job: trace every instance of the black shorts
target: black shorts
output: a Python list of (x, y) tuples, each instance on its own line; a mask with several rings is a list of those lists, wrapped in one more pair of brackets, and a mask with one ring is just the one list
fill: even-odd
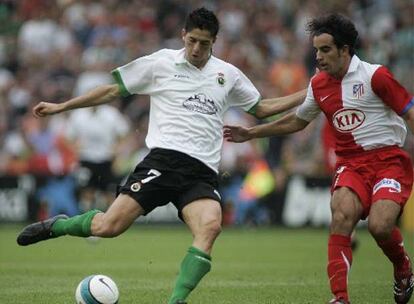
[(118, 193), (128, 194), (139, 203), (147, 214), (157, 207), (165, 205), (170, 202), (174, 204), (178, 210), (180, 218), (183, 207), (192, 202), (198, 199), (209, 198), (219, 202), (221, 205), (221, 198), (218, 190), (218, 175), (210, 168), (198, 160), (178, 151), (155, 148), (137, 165), (134, 171), (128, 178), (124, 185), (119, 186)]

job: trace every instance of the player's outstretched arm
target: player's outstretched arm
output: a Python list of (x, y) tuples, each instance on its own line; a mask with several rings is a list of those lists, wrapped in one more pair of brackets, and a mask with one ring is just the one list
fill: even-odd
[(412, 107), (403, 115), (403, 117), (406, 121), (408, 126), (413, 134), (414, 134), (414, 106), (410, 106)]
[(235, 142), (240, 143), (254, 138), (258, 138), (271, 136), (276, 135), (282, 135), (296, 132), (305, 128), (308, 124), (310, 123), (297, 117), (295, 113), (291, 113), (286, 115), (280, 119), (266, 124), (259, 125), (252, 127), (248, 128), (240, 126), (225, 125), (223, 133), (225, 140), (231, 142)]
[(38, 118), (74, 109), (85, 107), (96, 106), (102, 104), (107, 103), (111, 101), (115, 98), (120, 96), (118, 85), (114, 84), (115, 85), (106, 85), (100, 86), (92, 90), (85, 94), (67, 101), (59, 104), (46, 102), (40, 102), (34, 107), (32, 111), (34, 116)]
[(293, 94), (281, 97), (274, 98), (262, 99), (257, 105), (254, 110), (254, 115), (258, 118), (265, 118), (273, 115), (278, 114), (293, 108), (301, 104), (304, 100), (306, 96), (307, 90), (308, 89), (304, 89)]

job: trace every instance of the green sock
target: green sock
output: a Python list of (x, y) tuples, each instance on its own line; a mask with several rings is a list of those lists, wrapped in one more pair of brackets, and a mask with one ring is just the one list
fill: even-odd
[(173, 304), (178, 300), (185, 300), (190, 293), (197, 285), (204, 276), (204, 275), (210, 271), (211, 267), (211, 257), (206, 253), (194, 247), (189, 247), (187, 254), (182, 261), (180, 271), (177, 279), (176, 284), (171, 297), (168, 303)]
[(91, 236), (91, 223), (93, 218), (96, 214), (102, 212), (98, 210), (91, 210), (83, 214), (72, 217), (68, 219), (59, 219), (53, 224), (51, 229), (53, 236), (57, 237), (65, 235), (69, 235), (82, 237), (86, 237)]

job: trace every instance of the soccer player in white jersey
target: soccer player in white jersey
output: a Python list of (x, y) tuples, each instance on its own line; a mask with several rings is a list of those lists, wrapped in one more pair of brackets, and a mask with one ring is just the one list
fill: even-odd
[(219, 23), (214, 13), (201, 7), (189, 14), (182, 32), (184, 48), (180, 50), (163, 49), (150, 55), (139, 58), (112, 71), (117, 84), (101, 86), (85, 94), (60, 104), (41, 102), (32, 109), (35, 116), (42, 117), (78, 108), (96, 106), (107, 103), (122, 95), (139, 94), (150, 94), (151, 104), (149, 126), (146, 143), (151, 150), (144, 160), (138, 165), (120, 190), (116, 199), (105, 213), (95, 210), (70, 218), (62, 215), (27, 226), (17, 238), (18, 244), (24, 246), (40, 241), (65, 235), (85, 237), (91, 236), (114, 237), (124, 232), (139, 216), (147, 214), (157, 207), (172, 202), (178, 210), (179, 216), (188, 226), (193, 236), (193, 242), (182, 262), (179, 274), (169, 304), (183, 303), (205, 274), (210, 271), (212, 246), (221, 229), (222, 215), (217, 175), (223, 138), (223, 115), (230, 106), (238, 107), (261, 118), (278, 113), (301, 103), (306, 95), (306, 90), (285, 97), (261, 100), (259, 92), (242, 72), (232, 65), (212, 56), (212, 50), (219, 28)]
[(351, 234), (359, 220), (368, 217), (368, 228), (378, 245), (394, 266), (394, 297), (397, 304), (408, 303), (413, 291), (414, 281), (409, 257), (404, 249), (402, 237), (396, 223), (411, 192), (413, 181), (413, 167), (409, 155), (402, 148), (406, 134), (405, 120), (409, 128), (414, 132), (414, 98), (393, 77), (385, 67), (361, 61), (354, 53), (354, 48), (358, 35), (353, 23), (343, 15), (332, 14), (312, 20), (308, 25), (316, 53), (316, 59), (321, 72), (315, 75), (310, 82), (306, 99), (296, 112), (289, 114), (274, 122), (249, 128), (237, 126), (224, 126), (224, 139), (233, 142), (241, 142), (254, 138), (292, 133), (301, 130), (322, 111), (326, 116), (335, 133), (336, 151), (338, 159), (336, 166), (336, 174), (333, 181), (331, 206), (332, 218), (328, 248), (328, 264), (327, 269), (331, 290), (335, 297), (330, 303), (349, 303), (347, 284), (348, 275), (352, 263)]

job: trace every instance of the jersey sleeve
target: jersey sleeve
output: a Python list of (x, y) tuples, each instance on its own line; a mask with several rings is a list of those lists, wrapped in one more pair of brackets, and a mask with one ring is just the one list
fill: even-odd
[(376, 95), (387, 105), (396, 112), (400, 116), (404, 115), (414, 104), (414, 99), (412, 94), (411, 94), (396, 80), (394, 78), (390, 71), (386, 67), (380, 66), (374, 73), (372, 77), (371, 84), (373, 90)]
[(120, 89), (121, 95), (125, 97), (134, 94), (147, 94), (151, 91), (153, 76), (153, 67), (158, 60), (160, 51), (159, 51), (150, 55), (138, 58), (131, 62), (123, 66), (119, 67), (115, 69), (111, 72), (114, 78)]
[(256, 88), (253, 84), (240, 70), (236, 69), (238, 74), (235, 82), (232, 89), (230, 91), (228, 96), (229, 106), (233, 106), (242, 108), (246, 112), (253, 108), (259, 102), (261, 98), (260, 94)]
[(296, 116), (305, 121), (310, 122), (317, 117), (321, 110), (319, 106), (315, 100), (311, 83), (308, 85), (307, 95), (304, 102), (297, 108), (296, 112)]

